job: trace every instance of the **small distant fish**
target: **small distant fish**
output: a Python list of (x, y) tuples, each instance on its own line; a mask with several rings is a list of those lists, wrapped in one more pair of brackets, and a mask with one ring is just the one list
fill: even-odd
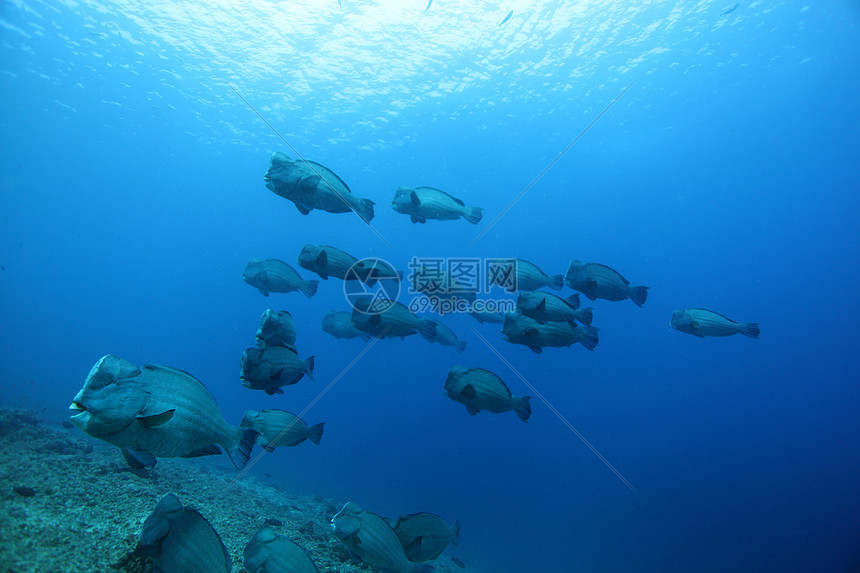
[(141, 368), (124, 359), (107, 354), (94, 365), (70, 407), (74, 414), (69, 420), (86, 433), (120, 448), (127, 462), (133, 467), (155, 466), (156, 457), (191, 457), (220, 454), (217, 444), (226, 449), (234, 465), (240, 470), (247, 463), (257, 432), (229, 425), (223, 418), (214, 398), (200, 381), (184, 371), (163, 366), (145, 365)]
[(445, 324), (438, 320), (433, 320), (435, 327), (435, 334), (431, 341), (432, 342), (437, 343), (455, 348), (458, 353), (462, 353), (466, 347), (466, 342), (459, 339), (453, 331)]
[(700, 337), (710, 336), (717, 337), (741, 334), (751, 338), (760, 338), (760, 327), (758, 323), (739, 323), (713, 311), (693, 308), (695, 309), (678, 310), (674, 311), (670, 326), (679, 331)]
[(282, 346), (296, 351), (296, 331), (294, 322), (291, 315), (288, 311), (275, 311), (271, 309), (266, 309), (262, 315), (260, 320), (260, 324), (255, 336), (256, 343), (259, 348), (263, 348), (275, 346)]
[(738, 2), (729, 8), (725, 10), (719, 15), (724, 16), (725, 16), (730, 14), (734, 12), (738, 7), (740, 3)]
[(470, 310), (468, 314), (477, 320), (481, 323), (502, 324), (504, 323), (504, 314), (500, 312), (472, 311)]
[(347, 339), (360, 338), (365, 341), (369, 341), (373, 336), (369, 333), (359, 330), (352, 321), (352, 314), (344, 311), (329, 311), (323, 316), (322, 327), (323, 331), (337, 338), (343, 338)]
[(427, 219), (444, 220), (454, 220), (462, 218), (473, 224), (477, 224), (482, 218), (483, 209), (478, 207), (467, 207), (463, 201), (441, 190), (429, 187), (399, 187), (391, 203), (392, 208), (399, 213), (410, 215), (411, 221), (415, 223), (426, 223)]
[(35, 496), (35, 490), (28, 486), (13, 486), (13, 491), (17, 494), (23, 497), (31, 497)]
[(392, 527), (400, 540), (407, 558), (413, 562), (423, 562), (437, 558), (450, 544), (459, 545), (460, 524), (456, 522), (452, 527), (439, 516), (434, 514), (424, 512), (399, 517)]
[(277, 259), (269, 259), (263, 260), (251, 259), (247, 264), (242, 277), (246, 283), (258, 289), (261, 294), (268, 296), (270, 292), (283, 293), (298, 291), (302, 292), (307, 298), (311, 298), (317, 291), (319, 280), (304, 280), (289, 264)]
[(240, 376), (242, 385), (250, 389), (264, 390), (268, 394), (283, 393), (282, 386), (296, 384), (305, 375), (313, 381), (314, 356), (301, 360), (295, 350), (279, 346), (274, 346), (263, 349), (255, 348), (247, 348), (241, 357), (241, 371)]
[(275, 409), (266, 409), (261, 411), (249, 410), (245, 412), (240, 427), (250, 428), (259, 433), (255, 443), (270, 453), (276, 447), (290, 447), (298, 445), (307, 439), (313, 443), (319, 445), (324, 429), (324, 423), (320, 423), (313, 426), (309, 426), (297, 416), (289, 412)]
[(254, 534), (245, 547), (243, 555), (243, 564), (248, 573), (318, 573), (318, 569), (309, 555), (299, 546), (284, 536), (278, 534), (268, 526), (263, 526)]
[(151, 558), (154, 571), (166, 572), (193, 571), (230, 572), (232, 569), (232, 559), (218, 534), (208, 521), (196, 510), (183, 506), (175, 494), (166, 494), (144, 522), (135, 552), (137, 556)]
[(513, 10), (510, 10), (499, 24), (499, 28), (500, 27), (508, 21), (510, 20), (513, 14)]
[(427, 5), (425, 9), (425, 12), (429, 10), (432, 4), (433, 0), (429, 0)]
[(331, 526), (334, 534), (352, 554), (365, 563), (381, 570), (388, 570), (398, 573), (429, 573), (433, 568), (427, 565), (413, 563), (408, 560), (398, 537), (389, 523), (375, 513), (363, 509), (353, 502), (348, 502), (331, 520)]
[(372, 300), (370, 296), (357, 298), (354, 302), (354, 310), (352, 314), (352, 321), (358, 329), (373, 336), (384, 337), (398, 337), (402, 338), (417, 333), (429, 341), (433, 341), (436, 331), (436, 325), (432, 320), (419, 318), (400, 302), (394, 302), (383, 312), (372, 314), (368, 314)]
[(469, 415), (476, 415), (482, 410), (497, 413), (501, 413), (513, 410), (523, 422), (527, 422), (531, 414), (530, 401), (531, 397), (527, 396), (523, 397), (514, 396), (502, 380), (495, 374), (487, 370), (454, 365), (450, 369), (444, 387), (449, 398), (464, 404)]
[(269, 166), (264, 176), (266, 187), (276, 194), (293, 202), (299, 211), (305, 216), (314, 209), (335, 213), (355, 212), (366, 222), (370, 222), (374, 215), (373, 210), (374, 202), (368, 199), (359, 198), (352, 194), (348, 186), (333, 172), (321, 164), (304, 160), (290, 160), (288, 156), (281, 152), (276, 152), (271, 156)]
[(594, 350), (599, 341), (597, 328), (585, 325), (581, 326), (569, 322), (553, 321), (541, 323), (532, 318), (520, 313), (514, 313), (508, 312), (506, 316), (502, 332), (505, 340), (511, 343), (524, 345), (536, 353), (541, 353), (544, 347), (568, 347), (578, 342), (589, 350)]
[[(298, 265), (319, 275), (323, 280), (327, 280), (331, 276), (343, 280), (347, 279), (347, 271), (358, 263), (358, 259), (341, 250), (331, 246), (321, 246), (306, 244), (298, 257)], [(357, 276), (349, 277), (354, 280), (360, 278)]]
[[(548, 275), (544, 272), (536, 265), (524, 259), (518, 259), (508, 264), (506, 269), (498, 273), (495, 278), (496, 284), (502, 284), (504, 287), (504, 282), (509, 276), (512, 271), (514, 274), (515, 286), (517, 291), (533, 291), (544, 287), (548, 287), (557, 290), (561, 290), (564, 285), (564, 277), (561, 275)], [(496, 266), (501, 266), (498, 262)]]
[(643, 286), (630, 286), (629, 281), (616, 271), (608, 266), (597, 263), (583, 263), (578, 260), (573, 260), (565, 276), (565, 281), (570, 287), (583, 293), (591, 300), (602, 299), (613, 301), (619, 301), (629, 298), (638, 306), (642, 306), (646, 301), (649, 287)]
[(575, 294), (565, 299), (551, 293), (540, 291), (534, 292), (520, 292), (517, 301), (517, 309), (523, 314), (543, 323), (553, 321), (562, 321), (571, 322), (578, 321), (586, 325), (591, 325), (593, 318), (593, 309), (589, 308), (583, 309), (579, 308), (579, 294)]
[(455, 557), (451, 557), (452, 562), (459, 567), (463, 569), (467, 568), (466, 567), (466, 564), (461, 560)]

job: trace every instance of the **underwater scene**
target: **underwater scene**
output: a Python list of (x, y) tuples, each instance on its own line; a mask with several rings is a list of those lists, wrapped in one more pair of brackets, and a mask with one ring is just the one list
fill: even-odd
[(860, 355), (858, 351), (860, 231), (860, 8), (855, 1), (385, 0), (152, 0), (3, 0), (0, 4), (0, 351), (0, 569), (5, 572), (489, 573), (542, 572), (860, 572)]

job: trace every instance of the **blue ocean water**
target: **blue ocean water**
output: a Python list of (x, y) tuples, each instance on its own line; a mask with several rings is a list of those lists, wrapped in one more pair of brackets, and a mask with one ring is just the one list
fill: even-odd
[[(290, 489), (355, 501), (386, 516), (428, 511), (462, 523), (461, 545), (454, 553), (478, 571), (857, 571), (860, 567), (860, 371), (856, 346), (860, 172), (856, 94), (860, 85), (860, 10), (854, 2), (468, 2), (333, 2), (95, 2), (6, 0), (0, 9), (0, 129), (0, 237), (3, 404), (36, 408), (59, 421), (96, 359), (107, 353), (189, 370), (209, 386), (228, 420), (237, 423), (246, 409), (279, 408), (300, 412), (334, 379), (339, 381), (303, 416), (308, 423), (326, 422), (325, 440), (264, 456), (252, 470)], [(469, 345), (463, 354), (418, 338), (380, 341), (350, 367), (366, 343), (334, 339), (319, 328), (328, 309), (349, 310), (340, 282), (331, 278), (310, 301), (297, 293), (262, 296), (240, 279), (249, 258), (277, 258), (293, 263), (304, 243), (335, 245), (359, 257), (378, 256), (404, 270), (412, 257), (521, 257), (552, 273), (564, 273), (572, 259), (605, 263), (650, 290), (647, 303), (593, 301), (599, 347), (547, 349), (539, 355), (503, 340), (497, 328), (460, 315), (444, 319)], [(375, 233), (353, 214), (301, 213), (264, 187), (262, 177), (272, 151), (295, 155), (231, 89), (236, 88), (302, 155), (334, 170), (356, 194), (376, 201)], [(240, 386), (239, 361), (265, 308), (290, 310), (297, 324), (299, 354), (316, 356), (315, 376), (273, 397)], [(493, 350), (497, 350), (549, 403), (534, 398), (528, 425), (509, 414), (470, 416), (441, 389), (451, 364), (486, 368), (500, 375), (515, 394), (532, 394)], [(399, 185), (439, 187), (486, 211), (478, 227), (461, 221), (414, 224), (387, 205)], [(672, 310), (699, 306), (762, 325), (762, 338), (697, 339), (669, 328)], [(476, 243), (472, 241), (629, 85), (627, 92)], [(551, 410), (556, 409), (633, 486), (633, 492)]]

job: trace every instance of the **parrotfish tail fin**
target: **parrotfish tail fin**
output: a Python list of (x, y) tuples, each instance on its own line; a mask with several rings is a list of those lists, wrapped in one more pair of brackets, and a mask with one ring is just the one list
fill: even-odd
[(432, 320), (426, 319), (421, 319), (417, 328), (419, 334), (427, 340), (432, 342), (436, 335), (436, 324)]
[(313, 443), (318, 445), (322, 437), (324, 428), (324, 423), (320, 423), (310, 427), (308, 431), (308, 439)]
[(468, 222), (472, 224), (476, 224), (480, 222), (482, 218), (483, 214), (483, 209), (479, 207), (471, 207), (466, 209), (466, 211), (463, 216)]
[(580, 341), (583, 346), (589, 350), (594, 350), (599, 341), (597, 328), (590, 326), (583, 326), (577, 328), (578, 331), (582, 330), (581, 334)]
[(577, 309), (581, 306), (580, 297), (579, 293), (575, 293), (567, 297), (567, 301), (571, 306), (572, 308)]
[(461, 353), (465, 350), (466, 346), (466, 342), (464, 341), (458, 341), (455, 347), (458, 353)]
[(455, 546), (459, 546), (460, 536), (460, 525), (458, 520), (456, 520), (454, 525), (453, 532), (453, 537), (452, 542)]
[(356, 213), (363, 219), (365, 223), (369, 223), (374, 218), (374, 202), (368, 199), (355, 199), (352, 206)]
[(243, 469), (249, 460), (252, 449), (259, 432), (249, 428), (239, 428), (240, 435), (238, 445), (233, 449), (227, 451), (233, 465), (239, 470)]
[(760, 335), (760, 328), (759, 323), (746, 323), (741, 325), (740, 333), (748, 337), (758, 339)]
[(315, 362), (315, 356), (311, 356), (305, 360), (306, 367), (305, 374), (313, 381), (313, 373)]
[(318, 288), (319, 282), (318, 280), (306, 280), (300, 288), (301, 292), (308, 298), (313, 297), (316, 293)]
[(564, 279), (563, 275), (550, 275), (550, 281), (548, 285), (551, 288), (555, 290), (562, 290), (564, 283)]
[(576, 313), (576, 318), (582, 323), (586, 325), (591, 325), (593, 320), (593, 308), (586, 308), (584, 309), (578, 309)]
[(649, 287), (641, 286), (634, 287), (630, 287), (629, 291), (629, 295), (631, 299), (637, 306), (641, 307), (646, 301)]
[[(527, 422), (531, 414), (530, 400), (531, 396), (525, 396), (523, 397), (514, 397), (512, 406), (515, 413), (523, 422)], [(457, 526), (457, 532), (459, 532), (459, 526)]]

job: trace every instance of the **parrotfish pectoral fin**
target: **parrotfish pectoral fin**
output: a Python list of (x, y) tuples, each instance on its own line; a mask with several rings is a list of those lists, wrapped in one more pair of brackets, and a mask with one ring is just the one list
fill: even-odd
[(321, 250), (319, 254), (316, 259), (316, 263), (321, 266), (325, 267), (327, 264), (327, 254), (325, 250)]
[(164, 424), (170, 420), (174, 416), (175, 408), (158, 414), (144, 416), (138, 415), (137, 420), (147, 428), (156, 427)]
[(421, 207), (421, 202), (414, 190), (410, 194), (410, 200), (413, 205), (417, 207)]
[(321, 177), (317, 175), (312, 175), (305, 178), (301, 180), (300, 184), (305, 190), (312, 191), (316, 189), (321, 181)]
[(464, 397), (468, 399), (474, 399), (476, 396), (476, 389), (470, 384), (466, 384), (461, 391), (460, 396)]
[(280, 378), (283, 373), (285, 369), (285, 367), (283, 367), (279, 369), (270, 373), (269, 379), (272, 380), (276, 380)]
[(419, 551), (422, 547), (423, 536), (419, 535), (407, 545), (404, 549), (407, 554), (412, 553)]

